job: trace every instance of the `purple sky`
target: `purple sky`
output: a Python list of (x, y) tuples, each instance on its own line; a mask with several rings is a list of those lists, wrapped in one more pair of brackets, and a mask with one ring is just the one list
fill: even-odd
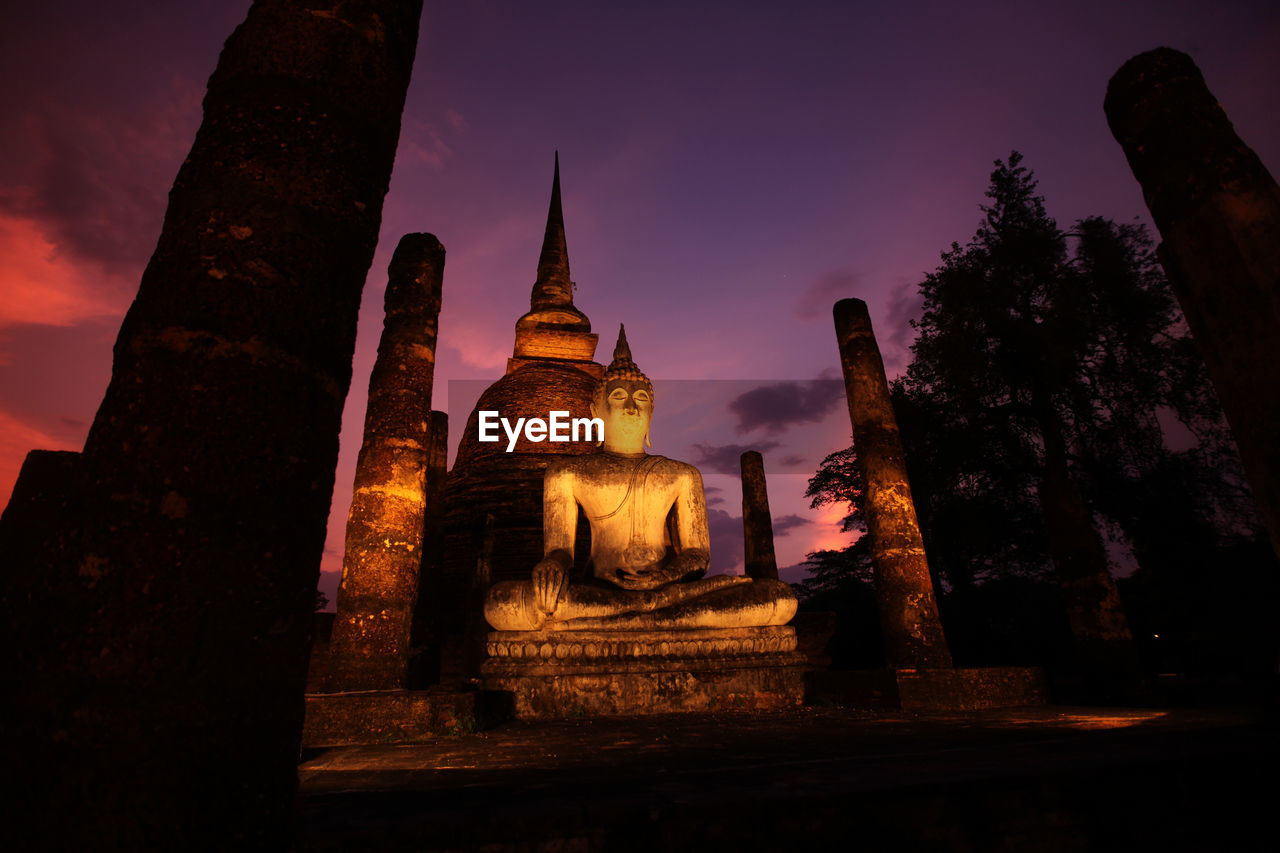
[[(451, 381), (495, 379), (511, 351), (514, 320), (527, 309), (548, 201), (553, 149), (560, 150), (566, 227), (578, 306), (591, 318), (606, 361), (619, 322), (625, 322), (638, 364), (654, 379), (711, 381), (704, 413), (658, 401), (654, 451), (701, 464), (726, 531), (740, 512), (736, 480), (713, 471), (729, 444), (766, 448), (780, 564), (796, 563), (813, 547), (838, 544), (837, 512), (811, 513), (799, 496), (817, 460), (848, 441), (847, 415), (815, 389), (807, 405), (828, 407), (819, 423), (763, 422), (732, 401), (762, 384), (839, 375), (829, 306), (843, 295), (867, 300), (891, 375), (906, 365), (917, 283), (950, 243), (972, 237), (993, 159), (1021, 150), (1060, 225), (1089, 214), (1147, 221), (1139, 192), (1100, 108), (1108, 78), (1129, 56), (1162, 44), (1190, 52), (1243, 137), (1273, 169), (1280, 168), (1280, 8), (1272, 2), (1041, 3), (635, 3), (428, 3), (377, 255), (366, 288), (322, 587), (332, 595), (390, 253), (405, 231), (432, 231), (448, 248), (435, 406), (449, 409)], [(7, 7), (0, 31), (0, 497), (6, 499), (24, 452), (34, 446), (79, 449), (109, 376), (111, 343), (157, 237), (168, 189), (198, 125), (200, 99), (222, 43), (249, 7), (245, 0), (97, 3), (51, 0)], [(732, 536), (719, 535), (720, 568), (731, 568)], [(466, 412), (451, 412), (454, 446)], [(456, 382), (459, 399), (475, 383)]]

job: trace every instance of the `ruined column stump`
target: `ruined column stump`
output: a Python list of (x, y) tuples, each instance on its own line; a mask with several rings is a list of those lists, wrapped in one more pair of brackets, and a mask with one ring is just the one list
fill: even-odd
[(908, 479), (904, 455), (882, 361), (865, 302), (857, 299), (842, 299), (833, 308), (855, 448), (866, 486), (863, 509), (870, 539), (875, 588), (887, 664), (892, 667), (915, 668), (951, 667), (952, 661), (936, 605), (934, 591)]
[(385, 298), (385, 323), (370, 380), (363, 443), (358, 460), (345, 543), (345, 555), (331, 643), (327, 692), (404, 689), (410, 650), (410, 630), (417, 597), (426, 528), (433, 375), (445, 256), (444, 246), (431, 234), (408, 234), (401, 239), (391, 260)]
[(905, 459), (882, 361), (865, 301), (845, 298), (834, 305), (834, 318), (846, 387), (854, 444), (866, 486), (864, 505), (887, 669), (866, 671), (813, 672), (807, 676), (808, 700), (874, 708), (897, 708), (909, 710), (956, 710), (1041, 704), (1047, 700), (1043, 671), (1034, 667), (954, 668), (939, 616), (930, 573), (908, 479)]
[(200, 127), (170, 191), (162, 230), (115, 343), (111, 379), (69, 486), (81, 511), (11, 533), (39, 547), (13, 547), (6, 534), (0, 553), (35, 555), (25, 564), (6, 563), (1, 636), (10, 668), (4, 681), (17, 713), (5, 720), (6, 754), (24, 773), (11, 800), (23, 813), (18, 831), (52, 849), (287, 849), (289, 842), (315, 593), (336, 464), (342, 407), (348, 391), (361, 291), (375, 250), (416, 44), (421, 3), (369, 0), (324, 4), (259, 0), (227, 41), (209, 80)]
[(440, 682), (442, 646), (445, 621), (444, 610), (447, 605), (441, 599), (441, 573), (444, 543), (443, 525), (444, 515), (443, 502), (447, 480), (448, 416), (444, 411), (432, 410), (427, 464), (427, 514), (424, 525), (422, 561), (420, 566), (418, 592), (410, 634), (411, 649), (407, 685), (411, 690)]
[(803, 701), (806, 656), (796, 652), (796, 636), (792, 626), (661, 631), (623, 631), (557, 630), (492, 632), (488, 635), (487, 658), (481, 669), (484, 689), (511, 694), (516, 719), (543, 719), (735, 710), (773, 710), (798, 706)]
[(1280, 554), (1280, 369), (1280, 187), (1256, 154), (1241, 140), (1189, 55), (1162, 47), (1130, 59), (1109, 81), (1104, 107), (1111, 131), (1122, 147), (1163, 241), (1158, 252), (1219, 396), (1274, 549)]
[(746, 575), (753, 578), (779, 579), (774, 543), (772, 523), (762, 454), (756, 451), (746, 451), (740, 457), (741, 471), (744, 536), (744, 558)]

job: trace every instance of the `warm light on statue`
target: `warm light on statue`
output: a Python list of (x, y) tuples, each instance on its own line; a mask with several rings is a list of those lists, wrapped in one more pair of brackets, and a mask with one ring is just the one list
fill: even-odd
[[(544, 558), (534, 567), (531, 581), (500, 583), (490, 591), (485, 608), (486, 619), (497, 630), (612, 628), (630, 630), (784, 625), (795, 614), (796, 598), (784, 582), (724, 576), (703, 579), (710, 561), (710, 541), (702, 479), (694, 466), (644, 452), (654, 408), (653, 385), (633, 362), (624, 331), (620, 333), (613, 360), (598, 386), (591, 413), (605, 422), (602, 452), (556, 460), (547, 469), (544, 481)], [(579, 582), (570, 582), (579, 510), (585, 513), (591, 529), (590, 576)]]

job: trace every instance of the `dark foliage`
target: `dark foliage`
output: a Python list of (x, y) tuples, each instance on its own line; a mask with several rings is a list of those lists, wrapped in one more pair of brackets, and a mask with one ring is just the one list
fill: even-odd
[[(1237, 640), (1274, 650), (1274, 631), (1261, 624), (1227, 630), (1225, 611), (1204, 588), (1229, 574), (1275, 602), (1274, 561), (1255, 546), (1260, 530), (1228, 430), (1192, 341), (1143, 227), (1087, 217), (1064, 233), (1048, 215), (1033, 178), (1016, 152), (993, 170), (983, 221), (968, 246), (953, 245), (919, 287), (925, 302), (909, 371), (891, 387), (917, 507), (954, 655), (966, 663), (1032, 663), (1055, 659), (1067, 635), (1058, 594), (1050, 579), (1051, 561), (1040, 484), (1050, 443), (1062, 449), (1055, 457), (1087, 502), (1097, 532), (1108, 537), (1133, 577), (1122, 589), (1137, 609), (1136, 631), (1155, 664), (1177, 652), (1178, 666), (1238, 666), (1246, 662), (1197, 626), (1197, 615)], [(840, 501), (851, 508), (843, 529), (862, 531), (855, 449), (850, 448), (825, 458), (806, 492), (816, 506)], [(832, 596), (844, 583), (866, 587), (870, 568), (856, 543), (848, 552), (811, 554), (814, 578), (801, 592), (809, 597)], [(1229, 573), (1215, 571), (1229, 555), (1238, 561)]]

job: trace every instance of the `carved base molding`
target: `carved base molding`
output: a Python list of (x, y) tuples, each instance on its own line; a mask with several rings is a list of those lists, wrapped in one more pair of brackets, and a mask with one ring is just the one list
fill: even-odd
[(573, 631), (491, 632), (487, 640), (488, 657), (481, 670), (484, 689), (511, 693), (517, 719), (542, 719), (726, 710), (762, 710), (798, 706), (804, 697), (804, 655), (797, 653), (794, 629), (783, 627), (646, 632)]

